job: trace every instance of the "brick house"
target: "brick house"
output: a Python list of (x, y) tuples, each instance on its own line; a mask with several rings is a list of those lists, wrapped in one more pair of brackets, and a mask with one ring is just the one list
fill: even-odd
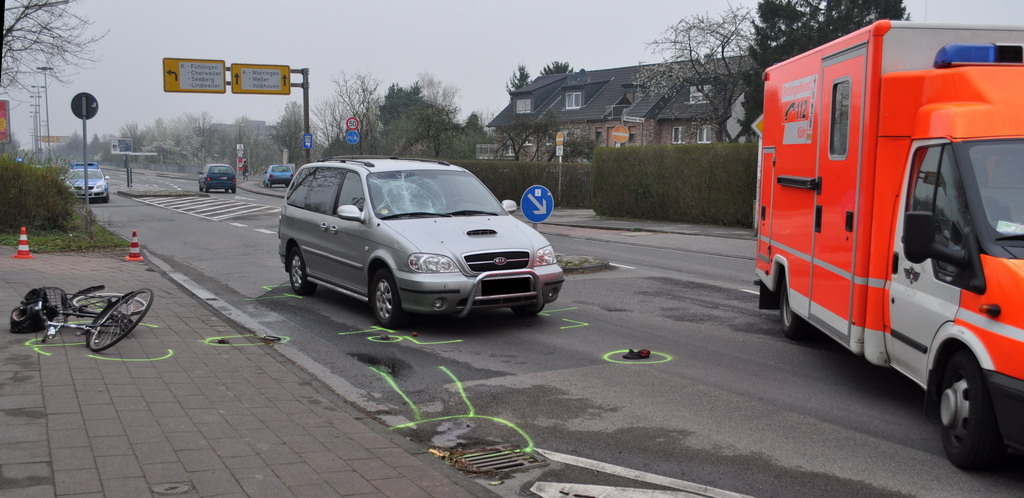
[[(594, 140), (597, 146), (619, 146), (612, 139), (610, 130), (619, 125), (627, 126), (630, 139), (621, 146), (709, 143), (716, 141), (716, 125), (708, 118), (711, 108), (704, 96), (696, 87), (679, 88), (670, 95), (660, 94), (643, 95), (637, 85), (637, 77), (646, 66), (639, 65), (628, 67), (539, 76), (523, 88), (510, 92), (510, 103), (487, 126), (499, 129), (524, 120), (539, 120), (550, 112), (564, 129), (586, 134)], [(729, 130), (739, 130), (738, 122), (742, 115), (741, 100), (733, 104), (733, 118), (730, 122)]]

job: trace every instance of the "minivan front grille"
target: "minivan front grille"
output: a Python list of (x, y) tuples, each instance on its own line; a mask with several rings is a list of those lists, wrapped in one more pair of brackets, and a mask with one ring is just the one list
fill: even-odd
[(526, 251), (504, 251), (498, 252), (479, 253), (464, 255), (464, 260), (471, 270), (478, 273), (489, 271), (522, 269), (528, 267), (530, 262), (530, 253)]

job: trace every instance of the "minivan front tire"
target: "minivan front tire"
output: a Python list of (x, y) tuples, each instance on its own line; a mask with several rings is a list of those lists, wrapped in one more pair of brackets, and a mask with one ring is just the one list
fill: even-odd
[(295, 246), (290, 250), (288, 258), (290, 264), (288, 268), (289, 274), (289, 282), (294, 292), (298, 295), (311, 295), (316, 291), (317, 285), (308, 281), (304, 259), (298, 246)]
[(371, 282), (370, 303), (376, 318), (382, 327), (389, 329), (399, 328), (408, 322), (409, 316), (402, 307), (401, 300), (395, 281), (389, 269), (383, 268), (375, 273)]

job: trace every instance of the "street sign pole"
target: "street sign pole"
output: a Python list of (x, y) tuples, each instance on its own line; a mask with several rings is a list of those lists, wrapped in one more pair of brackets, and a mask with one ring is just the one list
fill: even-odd
[(87, 94), (80, 94), (80, 98), (83, 130), (83, 161), (84, 181), (83, 185), (84, 199), (84, 205), (88, 208), (89, 196), (89, 192), (88, 188), (89, 182), (88, 178), (89, 174), (88, 172), (87, 147), (87, 114)]

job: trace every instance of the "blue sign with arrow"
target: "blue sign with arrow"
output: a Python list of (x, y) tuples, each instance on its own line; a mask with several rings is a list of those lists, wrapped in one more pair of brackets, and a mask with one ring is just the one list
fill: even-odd
[(538, 223), (545, 221), (551, 214), (554, 208), (554, 202), (553, 195), (545, 186), (535, 185), (528, 188), (523, 195), (520, 204), (524, 216), (529, 222)]
[(313, 145), (313, 138), (312, 134), (306, 133), (307, 134), (303, 134), (303, 148), (306, 149), (312, 149)]
[(358, 131), (354, 130), (350, 130), (345, 135), (347, 143), (354, 145), (358, 143), (360, 139), (360, 135)]

